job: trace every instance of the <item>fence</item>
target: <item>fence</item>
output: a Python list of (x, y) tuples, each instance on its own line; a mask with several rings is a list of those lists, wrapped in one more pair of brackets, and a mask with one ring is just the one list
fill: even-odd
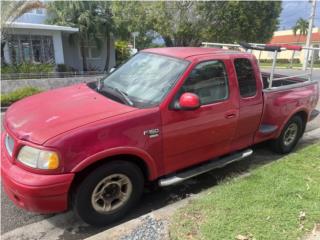
[(28, 79), (40, 79), (57, 78), (61, 78), (80, 77), (95, 76), (100, 75), (104, 75), (107, 73), (104, 71), (88, 71), (84, 72), (50, 72), (30, 73), (15, 73), (5, 74), (1, 74), (1, 80), (9, 80)]

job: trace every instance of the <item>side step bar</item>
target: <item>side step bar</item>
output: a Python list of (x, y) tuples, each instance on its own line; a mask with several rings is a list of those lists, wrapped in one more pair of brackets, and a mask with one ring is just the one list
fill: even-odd
[(212, 170), (214, 169), (221, 168), (229, 164), (240, 160), (249, 156), (253, 153), (252, 149), (246, 149), (246, 150), (239, 152), (236, 153), (219, 159), (213, 160), (209, 162), (185, 171), (174, 174), (176, 175), (171, 175), (167, 177), (160, 179), (158, 183), (160, 187), (168, 186), (174, 184), (176, 184), (193, 177)]

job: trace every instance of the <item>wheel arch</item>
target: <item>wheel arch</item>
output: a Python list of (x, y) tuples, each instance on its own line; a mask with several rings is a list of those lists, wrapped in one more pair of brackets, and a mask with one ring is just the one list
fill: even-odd
[(303, 122), (303, 125), (302, 134), (305, 130), (308, 119), (308, 115), (307, 111), (303, 110), (301, 111), (299, 111), (294, 114), (293, 117), (296, 116), (302, 117), (301, 118)]
[(307, 122), (308, 118), (308, 113), (307, 109), (301, 108), (303, 109), (299, 109), (297, 110), (292, 114), (290, 115), (286, 118), (278, 132), (277, 136), (275, 137), (279, 137), (281, 133), (282, 132), (284, 127), (285, 127), (289, 120), (296, 116), (298, 116), (302, 119), (303, 123), (303, 127), (302, 132), (303, 133), (306, 127)]
[(158, 175), (157, 166), (154, 160), (149, 154), (142, 150), (134, 148), (116, 148), (100, 152), (83, 160), (70, 171), (77, 175), (82, 172), (86, 172), (91, 170), (95, 168), (100, 165), (110, 161), (121, 160), (125, 161), (132, 162), (140, 168), (143, 173), (146, 180), (154, 180)]
[(123, 153), (123, 154), (106, 155), (106, 156), (100, 159), (92, 160), (95, 158), (89, 159), (86, 161), (82, 162), (82, 165), (78, 165), (77, 167), (73, 169), (75, 176), (71, 184), (69, 189), (70, 193), (68, 198), (68, 202), (69, 208), (72, 208), (73, 199), (75, 191), (79, 185), (85, 178), (87, 176), (93, 171), (100, 166), (108, 162), (120, 160), (129, 162), (133, 163), (138, 166), (141, 171), (142, 171), (145, 182), (152, 181), (157, 176), (155, 172), (151, 170), (149, 165), (147, 164), (145, 160), (138, 156), (134, 154)]

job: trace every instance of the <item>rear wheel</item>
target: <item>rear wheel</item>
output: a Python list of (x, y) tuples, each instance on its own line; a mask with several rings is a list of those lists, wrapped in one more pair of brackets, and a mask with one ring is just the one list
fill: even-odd
[(283, 154), (291, 152), (294, 148), (299, 140), (303, 133), (303, 122), (300, 116), (293, 116), (288, 122), (285, 126), (280, 135), (278, 138), (272, 141), (272, 146), (274, 151), (278, 153)]
[(73, 208), (77, 215), (85, 222), (91, 225), (98, 226), (104, 226), (120, 219), (137, 203), (143, 191), (144, 181), (143, 175), (140, 169), (135, 165), (129, 162), (123, 161), (114, 161), (101, 166), (100, 166), (88, 175), (77, 187), (73, 197)]

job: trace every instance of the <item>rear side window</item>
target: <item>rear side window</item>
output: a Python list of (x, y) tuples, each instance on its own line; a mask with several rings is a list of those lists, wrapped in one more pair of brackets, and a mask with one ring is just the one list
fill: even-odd
[(225, 70), (224, 62), (213, 60), (215, 61), (209, 61), (200, 63), (194, 68), (186, 80), (180, 91), (180, 95), (185, 92), (189, 92), (197, 94), (199, 96), (201, 104), (204, 105), (223, 100), (228, 97), (228, 81), (227, 74)]
[(248, 59), (244, 58), (239, 58), (234, 60), (234, 63), (236, 71), (238, 82), (241, 97), (250, 97), (256, 95), (257, 88), (256, 87), (256, 81), (254, 71), (251, 63)]

